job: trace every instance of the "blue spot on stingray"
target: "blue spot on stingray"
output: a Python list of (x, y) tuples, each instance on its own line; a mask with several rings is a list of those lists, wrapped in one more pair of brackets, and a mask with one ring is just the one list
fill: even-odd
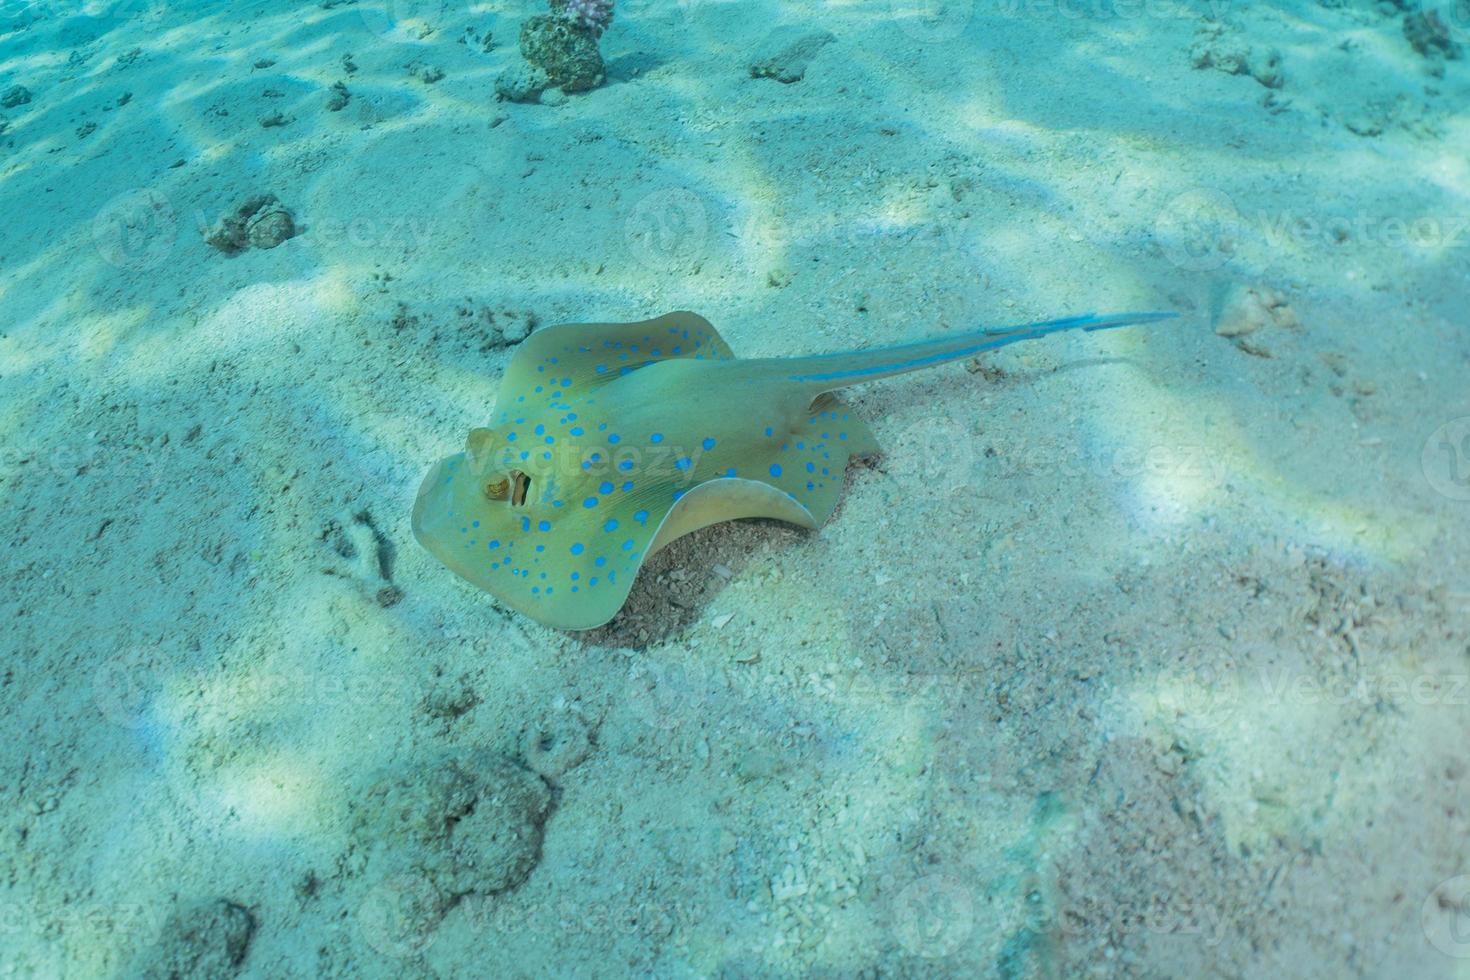
[(708, 437), (702, 441), (702, 448), (707, 451), (713, 448), (716, 444), (716, 440)]
[(795, 445), (798, 450), (806, 448), (804, 441), (797, 441)]
[(473, 520), (470, 526), (477, 528), (480, 526), (480, 522), (477, 520)]
[(688, 491), (682, 490), (678, 490), (673, 493), (672, 499), (676, 502)]
[(530, 527), (530, 522), (529, 518), (522, 517), (522, 531), (529, 531)]
[(539, 436), (544, 434), (545, 428), (543, 424), (537, 424), (534, 429), (534, 434)]
[(493, 539), (487, 543), (488, 549), (495, 549), (499, 547), (501, 542), (497, 539)]
[(569, 431), (571, 435), (576, 436), (582, 436), (584, 432), (583, 428), (579, 426), (573, 426)]
[(538, 529), (543, 532), (549, 531), (551, 527), (550, 521), (542, 520), (538, 522)]
[(655, 432), (650, 435), (650, 442), (656, 444), (663, 440), (663, 434)]
[(616, 530), (619, 522), (615, 519), (609, 519), (605, 524), (603, 530), (606, 532), (610, 532)]
[(675, 462), (675, 468), (682, 471), (689, 469), (692, 464), (690, 457), (679, 457)]
[(570, 574), (570, 578), (573, 582), (579, 580), (580, 576), (581, 575), (577, 572), (573, 572)]
[(603, 567), (606, 563), (606, 557), (600, 556), (595, 559), (594, 565), (598, 567)]
[(583, 543), (574, 543), (570, 548), (570, 553), (574, 555), (579, 555), (585, 550)]
[(629, 459), (619, 463), (619, 468), (625, 471), (632, 470), (634, 467), (633, 460)]
[(614, 489), (614, 484), (605, 481), (599, 485), (599, 492), (603, 494), (610, 494)]
[(512, 432), (507, 435), (507, 441), (514, 442), (517, 438), (517, 433)]
[(839, 440), (847, 440), (847, 433), (841, 431), (838, 436)]
[(621, 489), (625, 492), (631, 491), (634, 487), (634, 481), (625, 481), (622, 485)]
[(584, 507), (589, 509), (597, 506), (599, 500), (595, 497), (589, 497), (584, 500), (583, 505)]
[(534, 389), (534, 393), (542, 393), (544, 390), (543, 386), (538, 385)]
[(646, 524), (648, 516), (648, 511), (644, 510), (639, 510), (634, 515), (634, 520), (641, 524)]
[(535, 551), (539, 553), (545, 551), (545, 546), (541, 544), (535, 545)]
[(635, 543), (633, 539), (627, 539), (621, 546), (623, 550), (629, 550), (633, 548)]
[[(620, 436), (616, 434), (609, 434), (607, 438), (610, 444), (617, 444), (620, 440)], [(605, 424), (599, 428), (606, 428)]]
[(604, 364), (596, 364), (595, 369), (596, 373), (605, 373), (607, 370), (607, 366)]
[(805, 468), (808, 473), (811, 473), (815, 471), (815, 466), (813, 462), (808, 462), (805, 464)]
[(571, 383), (571, 378), (563, 378), (560, 383), (562, 387), (569, 387)]
[(765, 428), (764, 434), (769, 437), (773, 435), (773, 428), (769, 426)]
[(737, 473), (736, 468), (732, 467), (727, 470), (725, 475), (728, 477), (735, 477)]
[(779, 464), (771, 464), (769, 472), (772, 477), (779, 477), (783, 471)]
[(523, 460), (527, 459), (529, 455), (529, 451), (521, 451), (520, 458)]

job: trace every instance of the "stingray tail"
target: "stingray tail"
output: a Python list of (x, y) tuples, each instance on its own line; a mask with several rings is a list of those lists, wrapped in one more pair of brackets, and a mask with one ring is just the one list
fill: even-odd
[(819, 390), (830, 390), (950, 362), (1015, 343), (1069, 330), (1095, 331), (1168, 319), (1178, 316), (1173, 312), (1130, 312), (1107, 315), (1090, 314), (1007, 327), (982, 329), (961, 334), (872, 350), (809, 356), (786, 361), (790, 380), (814, 386)]

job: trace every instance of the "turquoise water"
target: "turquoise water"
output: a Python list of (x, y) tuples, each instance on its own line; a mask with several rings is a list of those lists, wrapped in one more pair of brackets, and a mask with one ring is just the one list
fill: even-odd
[[(20, 977), (1470, 976), (1470, 863), (1464, 747), (1470, 731), (1470, 289), (1470, 18), (1459, 4), (861, 1), (836, 3), (630, 2), (21, 3), (0, 1), (0, 483), (3, 501), (0, 973)], [(868, 350), (1090, 312), (1174, 310), (1167, 323), (1050, 336), (839, 392), (883, 451), (852, 463), (830, 519), (744, 486), (741, 513), (628, 558), (626, 602), (597, 630), (562, 630), (456, 575), (415, 539), (414, 499), (437, 461), (480, 446), (554, 324), (627, 324), (681, 309), (699, 312), (741, 360)], [(590, 382), (623, 419), (727, 425), (768, 419), (771, 406), (693, 383), (625, 398)], [(547, 475), (506, 459), (473, 503), (517, 514), (580, 471)], [(648, 453), (628, 479), (666, 482)]]

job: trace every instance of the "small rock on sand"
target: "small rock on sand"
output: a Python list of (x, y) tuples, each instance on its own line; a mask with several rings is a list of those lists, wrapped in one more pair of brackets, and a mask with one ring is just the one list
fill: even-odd
[(143, 950), (126, 975), (151, 980), (171, 980), (179, 977), (202, 978), (222, 980), (235, 976), (244, 960), (255, 928), (254, 918), (245, 907), (230, 900), (216, 899), (176, 910), (167, 920), (154, 944)]
[(1270, 324), (1288, 328), (1298, 326), (1298, 321), (1283, 295), (1279, 291), (1266, 286), (1237, 284), (1227, 295), (1216, 323), (1215, 331), (1217, 335), (1233, 339), (1247, 336)]

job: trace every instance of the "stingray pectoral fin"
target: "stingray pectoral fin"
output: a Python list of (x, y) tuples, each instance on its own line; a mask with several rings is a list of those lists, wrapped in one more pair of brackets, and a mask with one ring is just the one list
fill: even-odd
[(645, 554), (645, 559), (683, 535), (717, 523), (744, 518), (770, 518), (813, 529), (820, 524), (808, 510), (788, 493), (762, 482), (738, 478), (722, 478), (703, 483), (683, 495), (666, 516)]
[(607, 383), (650, 363), (679, 359), (704, 360), (727, 360), (735, 357), (728, 345), (706, 318), (686, 310), (643, 321), (620, 323), (557, 324), (538, 330), (516, 348), (502, 380), (498, 404), (509, 405), (521, 396), (533, 403), (544, 390), (564, 395)]

